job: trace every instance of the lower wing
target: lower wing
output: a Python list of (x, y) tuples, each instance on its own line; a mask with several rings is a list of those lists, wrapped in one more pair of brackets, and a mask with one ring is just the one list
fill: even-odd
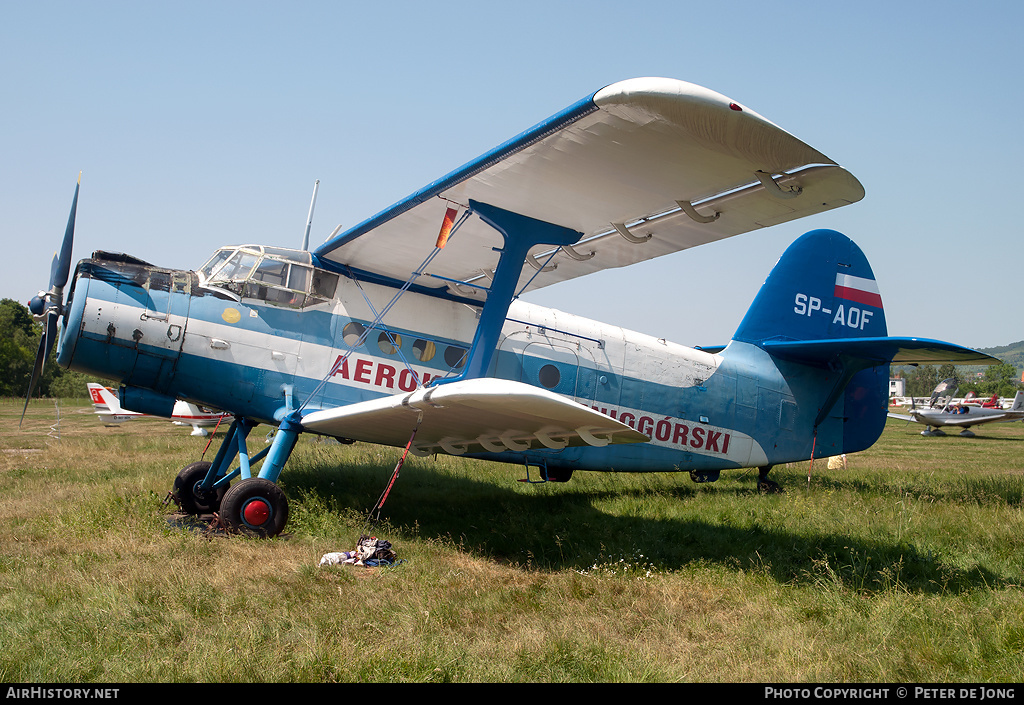
[(415, 429), (415, 435), (411, 449), (415, 454), (426, 455), (439, 452), (451, 454), (516, 451), (538, 448), (560, 449), (571, 446), (604, 446), (608, 444), (646, 442), (649, 438), (617, 420), (546, 390), (510, 380), (480, 378), (462, 381), (325, 410), (314, 411), (303, 416), (302, 423), (305, 430), (349, 439), (394, 446), (405, 446)]

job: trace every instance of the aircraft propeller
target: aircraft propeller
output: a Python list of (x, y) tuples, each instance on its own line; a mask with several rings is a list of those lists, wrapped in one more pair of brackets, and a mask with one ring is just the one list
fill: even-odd
[(912, 421), (915, 415), (916, 411), (916, 401), (914, 396), (912, 394), (911, 399), (911, 403), (909, 411), (910, 417), (906, 422), (904, 428), (906, 428)]
[(51, 266), (49, 290), (41, 291), (28, 302), (28, 308), (37, 320), (42, 319), (44, 326), (31, 376), (21, 420), (23, 422), (28, 404), (57, 336), (58, 321), (63, 313), (63, 289), (69, 279), (78, 198), (81, 178), (80, 174), (75, 190), (69, 218), (60, 251), (54, 255)]

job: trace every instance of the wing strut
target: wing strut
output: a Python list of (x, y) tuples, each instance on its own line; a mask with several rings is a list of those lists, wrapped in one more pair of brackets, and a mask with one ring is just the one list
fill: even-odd
[(464, 379), (479, 378), (485, 376), (496, 346), (524, 264), (528, 261), (530, 249), (538, 245), (569, 246), (578, 242), (584, 236), (581, 232), (529, 217), (487, 204), (471, 200), (470, 207), (480, 218), (503, 236), (504, 245), (499, 252), (499, 258), (464, 369), (460, 375), (442, 380), (438, 380), (438, 384)]

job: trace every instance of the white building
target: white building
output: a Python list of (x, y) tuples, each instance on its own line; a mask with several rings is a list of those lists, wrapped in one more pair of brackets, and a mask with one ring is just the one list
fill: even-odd
[(905, 396), (905, 379), (898, 377), (896, 378), (890, 378), (889, 385), (889, 397), (901, 397)]

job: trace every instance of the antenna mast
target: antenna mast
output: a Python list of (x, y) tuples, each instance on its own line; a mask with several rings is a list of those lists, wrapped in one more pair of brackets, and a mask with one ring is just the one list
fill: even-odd
[(316, 179), (314, 186), (312, 198), (302, 243), (302, 250), (307, 252), (309, 243), (309, 238), (317, 194), (320, 181)]

